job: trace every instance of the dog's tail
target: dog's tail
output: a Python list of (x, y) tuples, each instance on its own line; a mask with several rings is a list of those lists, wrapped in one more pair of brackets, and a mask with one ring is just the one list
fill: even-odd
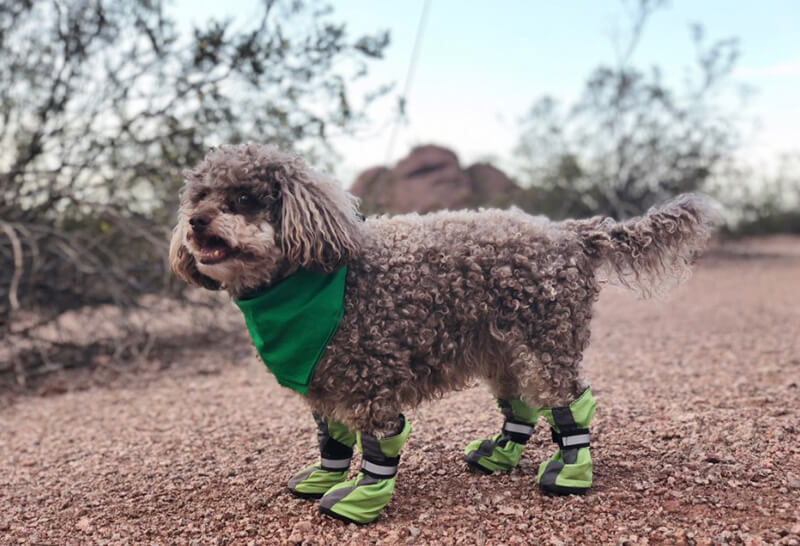
[(645, 297), (664, 294), (688, 278), (691, 273), (691, 265), (698, 252), (702, 250), (715, 230), (722, 222), (722, 217), (715, 202), (709, 198), (693, 194), (684, 194), (659, 207), (651, 208), (645, 215), (617, 223), (611, 218), (596, 217), (588, 220), (567, 222), (577, 232), (588, 254), (597, 259), (599, 269), (611, 283), (630, 288)]

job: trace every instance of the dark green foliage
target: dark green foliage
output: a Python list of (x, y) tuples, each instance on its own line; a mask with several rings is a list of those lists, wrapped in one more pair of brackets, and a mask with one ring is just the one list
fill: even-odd
[(89, 0), (77, 2), (58, 0), (0, 0), (0, 228), (0, 326), (7, 325), (12, 308), (60, 311), (94, 302), (132, 303), (142, 294), (167, 289), (166, 250), (183, 169), (200, 161), (211, 145), (257, 139), (319, 158), (331, 153), (325, 139), (330, 126), (347, 130), (363, 120), (364, 107), (375, 96), (351, 97), (347, 83), (366, 74), (369, 63), (380, 58), (389, 41), (386, 33), (350, 38), (344, 25), (332, 19), (332, 8), (311, 1), (264, 1), (259, 18), (244, 24), (212, 19), (183, 36), (160, 0)]
[(735, 236), (754, 235), (763, 235), (775, 233), (791, 233), (800, 234), (800, 154), (782, 156), (774, 173), (767, 176), (760, 176), (751, 170), (741, 170), (725, 181), (726, 187), (715, 192), (730, 211), (735, 215), (728, 229), (728, 233)]
[(533, 210), (558, 218), (603, 214), (621, 218), (639, 214), (651, 206), (679, 193), (702, 190), (715, 172), (731, 161), (739, 139), (732, 113), (716, 106), (719, 93), (727, 87), (727, 79), (739, 54), (736, 40), (724, 40), (707, 45), (698, 26), (693, 29), (697, 55), (695, 68), (683, 89), (676, 89), (664, 82), (659, 69), (641, 70), (629, 62), (647, 19), (662, 3), (640, 0), (627, 45), (615, 66), (599, 66), (590, 75), (577, 102), (565, 110), (551, 97), (543, 97), (536, 102), (524, 122), (522, 136), (515, 152), (522, 165), (521, 182), (530, 188), (523, 200)]

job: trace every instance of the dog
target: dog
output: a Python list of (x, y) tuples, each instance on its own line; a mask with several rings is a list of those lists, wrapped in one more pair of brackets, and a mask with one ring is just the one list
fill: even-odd
[[(464, 456), (470, 467), (488, 473), (514, 468), (539, 417), (549, 422), (558, 451), (538, 469), (537, 481), (544, 492), (562, 494), (583, 493), (592, 485), (588, 427), (596, 405), (581, 369), (581, 357), (589, 342), (592, 308), (605, 281), (637, 291), (642, 297), (659, 293), (688, 278), (694, 257), (703, 249), (721, 219), (712, 200), (698, 195), (683, 195), (624, 223), (601, 217), (554, 222), (516, 210), (450, 211), (364, 218), (357, 212), (358, 201), (329, 177), (310, 168), (300, 157), (269, 146), (250, 143), (214, 148), (196, 168), (188, 170), (170, 248), (170, 268), (187, 283), (212, 290), (226, 290), (248, 316), (250, 302), (282, 291), (280, 296), (332, 302), (334, 308), (302, 314), (299, 305), (287, 305), (290, 328), (274, 316), (259, 326), (259, 317), (249, 316), (248, 327), (267, 366), (279, 352), (290, 374), (295, 351), (282, 346), (316, 325), (316, 316), (333, 316), (311, 344), (317, 354), (305, 383), (299, 387), (319, 427), (320, 461), (292, 477), (289, 488), (298, 496), (319, 498), (322, 512), (355, 523), (373, 522), (392, 497), (401, 448), (411, 431), (402, 411), (483, 379), (506, 419), (500, 434), (469, 444)], [(357, 479), (346, 480), (354, 444), (362, 451), (362, 467)]]

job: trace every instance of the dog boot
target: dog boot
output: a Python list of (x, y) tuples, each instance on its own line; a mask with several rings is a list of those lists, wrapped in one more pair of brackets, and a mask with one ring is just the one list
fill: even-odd
[(504, 415), (505, 419), (501, 433), (488, 440), (477, 440), (470, 443), (465, 450), (465, 462), (472, 468), (486, 474), (490, 474), (495, 471), (509, 471), (517, 466), (540, 413), (526, 405), (520, 399), (508, 400), (497, 399), (498, 406)]
[(589, 447), (590, 443), (589, 424), (595, 412), (596, 403), (589, 388), (581, 396), (567, 407), (562, 407), (542, 410), (542, 414), (551, 425), (552, 438), (560, 449), (548, 460), (541, 463), (537, 478), (540, 487), (544, 492), (562, 495), (584, 493), (592, 486), (592, 461)]
[(331, 488), (320, 500), (320, 512), (348, 522), (364, 524), (374, 521), (391, 500), (395, 485), (400, 453), (411, 432), (411, 425), (402, 415), (403, 423), (401, 430), (394, 435), (380, 439), (370, 435), (358, 433), (358, 447), (362, 455), (362, 464), (361, 471), (356, 478), (339, 484)]
[(320, 462), (304, 469), (289, 480), (289, 489), (294, 495), (305, 498), (320, 498), (333, 486), (346, 480), (356, 438), (355, 434), (344, 425), (334, 421), (327, 421), (320, 416), (315, 415), (315, 419), (318, 429), (318, 438), (321, 455)]

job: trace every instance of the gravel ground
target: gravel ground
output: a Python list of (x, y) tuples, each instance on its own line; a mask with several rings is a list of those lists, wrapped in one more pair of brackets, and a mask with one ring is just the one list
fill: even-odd
[(782, 238), (729, 245), (705, 258), (693, 279), (666, 302), (642, 302), (616, 289), (605, 290), (599, 304), (592, 343), (585, 362), (599, 404), (593, 427), (595, 486), (587, 496), (562, 498), (542, 496), (534, 484), (535, 468), (553, 450), (544, 424), (531, 441), (519, 469), (507, 475), (485, 476), (469, 473), (460, 458), (467, 441), (496, 432), (502, 420), (483, 386), (452, 394), (409, 413), (414, 429), (403, 456), (395, 499), (375, 525), (358, 527), (320, 516), (315, 503), (293, 498), (284, 487), (290, 474), (315, 458), (313, 423), (301, 400), (277, 385), (251, 357), (246, 365), (229, 365), (224, 354), (190, 354), (161, 373), (144, 369), (101, 386), (59, 394), (64, 388), (15, 398), (0, 414), (0, 543), (54, 544), (103, 543), (415, 544), (799, 544), (800, 538), (800, 239)]

